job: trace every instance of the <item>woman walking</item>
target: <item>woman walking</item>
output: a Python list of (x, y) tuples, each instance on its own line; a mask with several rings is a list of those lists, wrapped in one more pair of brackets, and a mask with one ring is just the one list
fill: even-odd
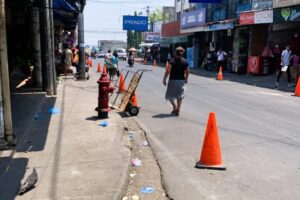
[[(184, 99), (185, 93), (185, 85), (188, 81), (189, 72), (188, 65), (187, 61), (183, 58), (183, 55), (185, 51), (182, 47), (177, 47), (176, 50), (175, 54), (175, 58), (171, 59), (169, 67), (166, 71), (163, 79), (163, 83), (166, 87), (167, 83), (167, 78), (170, 76), (168, 83), (167, 89), (166, 93), (165, 98), (170, 101), (173, 107), (173, 109), (171, 113), (172, 115), (179, 116), (179, 115), (183, 97)], [(176, 105), (175, 100), (177, 100), (177, 104)]]

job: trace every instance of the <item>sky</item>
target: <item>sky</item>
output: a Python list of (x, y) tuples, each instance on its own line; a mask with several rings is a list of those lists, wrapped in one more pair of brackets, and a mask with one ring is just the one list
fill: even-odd
[(155, 9), (160, 8), (160, 9), (164, 6), (174, 6), (174, 0), (86, 0), (86, 5), (84, 11), (84, 18), (85, 40), (85, 44), (90, 45), (97, 45), (97, 40), (119, 40), (126, 41), (127, 37), (126, 32), (122, 30), (122, 15), (133, 15), (135, 10), (138, 13), (142, 12), (144, 17), (146, 14), (147, 6), (149, 6), (150, 12), (154, 11)]

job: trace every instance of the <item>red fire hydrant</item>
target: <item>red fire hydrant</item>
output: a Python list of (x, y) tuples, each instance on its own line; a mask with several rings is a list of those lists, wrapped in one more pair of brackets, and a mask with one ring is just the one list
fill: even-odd
[(106, 73), (102, 73), (101, 77), (100, 78), (97, 82), (99, 85), (99, 93), (98, 102), (98, 106), (96, 109), (97, 112), (98, 110), (98, 116), (101, 120), (102, 119), (108, 118), (109, 106), (109, 93), (112, 93), (114, 89), (114, 87), (112, 86), (110, 86), (111, 81), (108, 78)]

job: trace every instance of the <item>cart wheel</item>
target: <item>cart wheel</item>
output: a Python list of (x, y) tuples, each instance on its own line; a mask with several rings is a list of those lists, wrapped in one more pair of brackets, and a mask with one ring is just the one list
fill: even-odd
[(137, 116), (139, 112), (139, 108), (135, 106), (131, 106), (131, 108), (130, 106), (128, 111), (131, 116)]

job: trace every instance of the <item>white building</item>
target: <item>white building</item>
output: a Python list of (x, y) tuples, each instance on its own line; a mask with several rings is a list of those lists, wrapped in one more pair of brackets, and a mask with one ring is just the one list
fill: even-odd
[(123, 41), (115, 40), (99, 40), (98, 43), (98, 47), (101, 51), (106, 52), (109, 50), (113, 51), (120, 48), (127, 49), (127, 43)]

